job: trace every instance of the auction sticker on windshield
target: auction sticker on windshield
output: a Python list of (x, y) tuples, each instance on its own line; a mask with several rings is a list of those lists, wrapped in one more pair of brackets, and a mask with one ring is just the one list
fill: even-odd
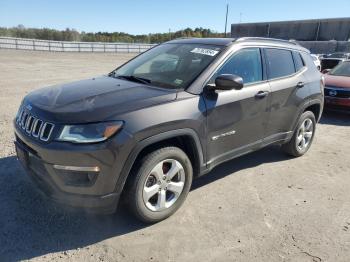
[(210, 56), (214, 56), (220, 51), (210, 49), (202, 48), (195, 48), (189, 52), (196, 53)]

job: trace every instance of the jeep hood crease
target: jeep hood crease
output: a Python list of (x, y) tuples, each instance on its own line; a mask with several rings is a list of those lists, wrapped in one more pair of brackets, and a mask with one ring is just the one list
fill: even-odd
[(139, 83), (104, 76), (100, 77), (59, 85), (39, 89), (27, 95), (24, 101), (25, 105), (30, 104), (34, 113), (38, 109), (41, 114), (50, 113), (50, 120), (60, 123), (79, 123), (98, 122), (108, 120), (116, 120), (117, 115), (121, 114), (128, 111), (138, 110), (142, 108), (175, 100), (178, 90), (174, 89), (166, 89), (154, 87)]

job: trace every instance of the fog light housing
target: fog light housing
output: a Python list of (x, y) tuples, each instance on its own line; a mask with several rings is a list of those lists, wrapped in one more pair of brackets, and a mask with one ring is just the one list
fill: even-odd
[(56, 169), (56, 174), (62, 181), (65, 185), (74, 186), (90, 186), (94, 184), (100, 171), (100, 168), (96, 166), (97, 167), (81, 167), (69, 166), (56, 165), (52, 166)]

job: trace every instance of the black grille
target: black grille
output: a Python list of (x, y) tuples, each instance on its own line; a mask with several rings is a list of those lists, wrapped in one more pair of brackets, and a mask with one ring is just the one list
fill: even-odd
[(28, 135), (45, 142), (49, 140), (51, 135), (54, 128), (54, 124), (47, 122), (44, 121), (31, 114), (26, 108), (21, 108), (17, 116), (16, 120), (16, 124)]
[(350, 98), (350, 89), (334, 88), (330, 87), (326, 87), (325, 90), (325, 96), (340, 98)]

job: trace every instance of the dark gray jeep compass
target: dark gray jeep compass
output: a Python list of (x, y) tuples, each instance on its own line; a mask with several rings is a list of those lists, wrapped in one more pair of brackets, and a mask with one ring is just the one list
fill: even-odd
[(308, 51), (295, 43), (281, 40), (254, 38), (226, 39), (184, 39), (171, 41), (157, 46), (127, 62), (106, 76), (36, 90), (25, 97), (14, 121), (15, 128), (17, 156), (37, 185), (56, 201), (95, 212), (114, 212), (121, 196), (139, 219), (148, 222), (156, 222), (173, 214), (183, 203), (190, 189), (193, 178), (203, 175), (220, 163), (272, 144), (281, 144), (283, 150), (294, 156), (300, 156), (307, 152), (312, 143), (316, 126), (323, 110), (323, 80)]

